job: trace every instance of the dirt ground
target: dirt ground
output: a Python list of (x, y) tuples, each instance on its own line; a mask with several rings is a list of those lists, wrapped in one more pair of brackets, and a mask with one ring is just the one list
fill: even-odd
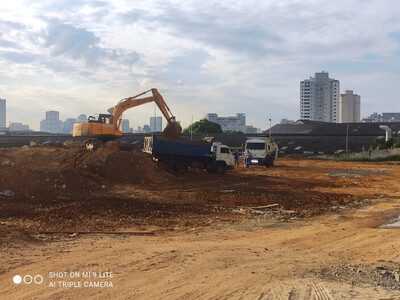
[(247, 169), (242, 166), (221, 176), (193, 169), (187, 174), (170, 174), (140, 150), (120, 151), (113, 142), (93, 152), (84, 151), (82, 144), (69, 142), (66, 146), (29, 147), (0, 149), (0, 191), (13, 190), (14, 196), (0, 196), (0, 299), (400, 299), (400, 249), (399, 229), (380, 227), (400, 215), (400, 167), (395, 163), (334, 162), (291, 157), (278, 159), (274, 168), (252, 166)]

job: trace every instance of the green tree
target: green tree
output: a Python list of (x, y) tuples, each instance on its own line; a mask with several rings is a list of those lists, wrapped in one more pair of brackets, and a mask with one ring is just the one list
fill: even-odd
[(221, 127), (218, 123), (211, 122), (204, 118), (194, 123), (190, 126), (184, 129), (183, 132), (190, 133), (190, 132), (197, 133), (221, 133), (223, 132)]
[(374, 142), (375, 149), (379, 150), (380, 149), (386, 149), (386, 143), (384, 139), (380, 138), (376, 138)]
[(395, 142), (394, 137), (392, 137), (387, 141), (386, 142), (386, 146), (388, 149), (392, 148)]
[(242, 131), (228, 130), (224, 133), (231, 134), (243, 134), (243, 132)]

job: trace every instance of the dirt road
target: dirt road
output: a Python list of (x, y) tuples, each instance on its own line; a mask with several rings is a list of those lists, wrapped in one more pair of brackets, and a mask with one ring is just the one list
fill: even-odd
[[(400, 169), (397, 164), (334, 162), (289, 158), (277, 160), (275, 168), (250, 167), (232, 171), (223, 176), (195, 171), (185, 175), (168, 174), (155, 165), (148, 166), (147, 158), (137, 152), (129, 169), (131, 179), (110, 177), (103, 167), (121, 154), (128, 162), (132, 157), (116, 150), (101, 152), (101, 161), (76, 149), (49, 148), (0, 150), (0, 164), (7, 160), (14, 163), (0, 169), (0, 190), (13, 186), (15, 197), (0, 197), (0, 234), (1, 240), (0, 299), (370, 299), (400, 299), (400, 284), (397, 280), (400, 267), (400, 242), (398, 229), (378, 227), (400, 215)], [(10, 177), (26, 180), (25, 175), (35, 179), (37, 184), (19, 188)], [(142, 177), (135, 168), (138, 156), (147, 167)], [(139, 231), (155, 234), (142, 236), (129, 234)], [(85, 162), (86, 168), (77, 168), (77, 163)], [(22, 283), (14, 283), (17, 274), (21, 277)], [(111, 230), (125, 233), (110, 235)], [(118, 170), (112, 170), (114, 176)]]

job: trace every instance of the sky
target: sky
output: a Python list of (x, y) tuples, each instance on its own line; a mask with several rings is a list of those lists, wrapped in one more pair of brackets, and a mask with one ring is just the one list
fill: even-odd
[[(98, 0), (88, 1), (76, 0), (54, 1), (48, 0), (26, 1), (0, 1), (0, 98), (7, 99), (7, 122), (23, 122), (36, 131), (47, 110), (60, 111), (60, 119), (75, 118), (81, 114), (104, 113), (122, 99), (156, 87), (175, 116), (184, 127), (212, 112), (224, 117), (246, 112), (247, 124), (263, 129), (269, 128), (269, 118), (274, 125), (284, 118), (299, 120), (299, 82), (314, 76), (316, 72), (328, 71), (329, 77), (340, 81), (341, 93), (348, 89), (361, 96), (361, 117), (366, 117), (374, 112), (400, 112), (400, 1), (390, 0), (290, 0), (234, 0), (217, 1), (163, 0)], [(161, 115), (152, 102), (126, 111), (123, 118), (129, 118), (131, 127), (149, 124), (149, 116)]]

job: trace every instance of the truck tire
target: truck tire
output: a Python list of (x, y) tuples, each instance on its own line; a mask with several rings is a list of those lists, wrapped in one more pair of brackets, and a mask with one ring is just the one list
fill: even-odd
[(274, 165), (274, 159), (273, 157), (268, 155), (265, 159), (265, 166), (268, 168)]
[(218, 163), (217, 163), (215, 167), (215, 171), (216, 173), (221, 175), (225, 173), (226, 169), (226, 167), (224, 163), (220, 162)]

